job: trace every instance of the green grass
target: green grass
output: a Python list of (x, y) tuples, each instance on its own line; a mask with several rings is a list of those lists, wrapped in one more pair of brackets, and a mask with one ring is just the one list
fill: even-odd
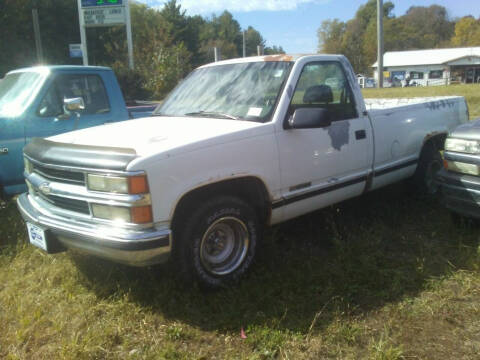
[(390, 98), (413, 97), (445, 96), (452, 96), (457, 95), (464, 96), (466, 99), (469, 107), (470, 115), (470, 120), (480, 116), (480, 86), (477, 84), (470, 84), (468, 85), (456, 85), (444, 86), (422, 87), (393, 88), (377, 89), (363, 89), (363, 93), (366, 98)]
[[(449, 213), (434, 200), (414, 196), (404, 184), (398, 184), (268, 229), (256, 263), (249, 274), (237, 287), (217, 292), (205, 292), (177, 281), (173, 265), (137, 269), (114, 264), (72, 252), (47, 255), (27, 243), (25, 229), (12, 200), (0, 207), (0, 358), (11, 359), (343, 359), (476, 359), (480, 351), (480, 229), (475, 227), (456, 227), (451, 223)], [(386, 89), (383, 97), (397, 91), (408, 96), (425, 89)], [(473, 94), (473, 86), (455, 87), (471, 94), (474, 109), (478, 103)], [(246, 339), (240, 338), (241, 328), (246, 332)]]
[[(2, 220), (0, 260), (0, 357), (11, 359), (75, 358), (150, 359), (272, 359), (363, 358), (367, 359), (440, 358), (475, 358), (480, 348), (480, 264), (479, 231), (475, 228), (452, 226), (447, 211), (434, 201), (413, 196), (402, 183), (283, 224), (266, 231), (264, 244), (254, 268), (238, 287), (217, 292), (204, 292), (177, 282), (172, 265), (140, 269), (117, 265), (71, 252), (49, 256), (27, 244), (23, 226), (12, 201), (0, 214)], [(239, 337), (242, 327), (247, 335), (246, 340)]]

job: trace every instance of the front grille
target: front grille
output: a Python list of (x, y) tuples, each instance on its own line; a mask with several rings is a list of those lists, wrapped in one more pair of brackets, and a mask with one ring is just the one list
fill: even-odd
[(43, 177), (49, 180), (79, 185), (85, 185), (85, 178), (82, 172), (75, 171), (71, 171), (55, 169), (47, 167), (37, 164), (33, 164), (33, 172), (37, 173)]
[(88, 215), (90, 214), (88, 203), (85, 201), (56, 196), (54, 195), (47, 195), (37, 191), (36, 193), (40, 198), (53, 205), (62, 209), (63, 209)]

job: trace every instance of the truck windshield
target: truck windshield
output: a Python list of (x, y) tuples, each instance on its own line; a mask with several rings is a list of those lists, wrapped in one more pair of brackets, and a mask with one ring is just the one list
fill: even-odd
[(0, 117), (16, 117), (23, 113), (33, 99), (40, 88), (47, 74), (36, 72), (20, 72), (8, 74), (4, 79), (0, 81)]
[(279, 94), (293, 64), (289, 62), (251, 62), (233, 64), (217, 65), (201, 68), (194, 71), (182, 82), (176, 87), (154, 114), (166, 116), (185, 116), (248, 120), (262, 122), (268, 121), (272, 114)]

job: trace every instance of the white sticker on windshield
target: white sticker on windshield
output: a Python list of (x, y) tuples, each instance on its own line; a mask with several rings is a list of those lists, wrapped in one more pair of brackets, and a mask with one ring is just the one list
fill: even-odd
[(251, 107), (248, 112), (247, 115), (248, 116), (252, 116), (259, 117), (263, 109), (264, 108)]
[(281, 77), (282, 77), (283, 73), (283, 70), (280, 69), (280, 70), (275, 71), (273, 76), (276, 78)]

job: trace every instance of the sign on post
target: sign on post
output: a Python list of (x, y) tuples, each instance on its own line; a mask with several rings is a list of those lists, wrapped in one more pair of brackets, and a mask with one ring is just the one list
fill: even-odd
[(122, 25), (126, 25), (126, 16), (125, 5), (123, 4), (123, 0), (82, 0), (82, 9), (85, 25), (87, 27), (105, 26)]
[(123, 1), (124, 0), (82, 0), (82, 7), (98, 6), (113, 5), (122, 5)]
[(81, 44), (69, 44), (69, 53), (71, 58), (82, 58), (82, 49)]
[(88, 59), (85, 28), (90, 27), (126, 25), (129, 66), (132, 70), (134, 66), (133, 59), (133, 49), (130, 17), (129, 0), (77, 0), (78, 4), (81, 38), (83, 54), (83, 59), (84, 65), (88, 65)]

